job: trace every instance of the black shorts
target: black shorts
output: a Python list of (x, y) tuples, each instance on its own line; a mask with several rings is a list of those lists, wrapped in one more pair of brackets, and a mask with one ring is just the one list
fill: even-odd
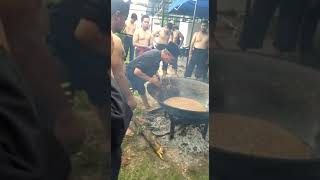
[(84, 90), (87, 94), (91, 103), (99, 107), (105, 106), (107, 101), (106, 97), (107, 89), (107, 59), (103, 57), (97, 56), (87, 56), (75, 55), (64, 53), (66, 54), (59, 54), (59, 56), (65, 66), (66, 70), (67, 79), (71, 82), (73, 87), (78, 90)]
[(145, 95), (145, 85), (144, 87), (145, 81), (137, 77), (133, 74), (131, 73), (130, 75), (129, 72), (127, 72), (127, 77), (130, 82), (132, 89), (137, 90), (140, 96), (141, 94), (141, 96)]

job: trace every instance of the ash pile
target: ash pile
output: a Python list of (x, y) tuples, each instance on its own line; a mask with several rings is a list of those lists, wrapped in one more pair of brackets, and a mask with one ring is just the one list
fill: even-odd
[(194, 154), (205, 153), (209, 153), (209, 134), (208, 132), (205, 139), (204, 139), (201, 132), (203, 131), (204, 126), (184, 125), (176, 125), (175, 129), (174, 138), (170, 140), (170, 123), (171, 125), (170, 119), (165, 116), (163, 111), (159, 111), (159, 112), (145, 115), (147, 121), (148, 127), (151, 131), (157, 138), (161, 144), (163, 146), (167, 148), (173, 147), (178, 148), (183, 153), (188, 154), (192, 153)]

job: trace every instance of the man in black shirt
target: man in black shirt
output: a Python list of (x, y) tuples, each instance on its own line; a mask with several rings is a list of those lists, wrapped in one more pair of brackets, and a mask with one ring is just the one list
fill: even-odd
[(133, 61), (128, 64), (127, 69), (127, 75), (133, 89), (137, 90), (143, 101), (144, 105), (147, 109), (150, 108), (147, 98), (145, 94), (145, 89), (144, 85), (147, 81), (159, 87), (160, 85), (157, 75), (157, 72), (159, 68), (160, 61), (167, 63), (174, 63), (179, 55), (179, 48), (172, 42), (167, 45), (166, 49), (162, 50), (154, 49), (149, 51), (138, 57)]

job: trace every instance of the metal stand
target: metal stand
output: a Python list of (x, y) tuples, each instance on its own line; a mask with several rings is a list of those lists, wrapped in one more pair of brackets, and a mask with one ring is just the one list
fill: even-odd
[[(168, 139), (172, 140), (174, 137), (175, 132), (175, 128), (176, 124), (181, 124), (194, 125), (191, 123), (185, 123), (181, 122), (184, 120), (180, 120), (179, 122), (179, 118), (175, 117), (174, 116), (169, 114), (168, 117), (169, 115), (170, 123), (170, 138)], [(205, 125), (204, 129), (201, 133), (204, 140), (205, 139), (208, 131), (209, 124), (207, 123), (205, 123)], [(196, 124), (199, 125), (199, 126), (204, 123), (200, 123)]]

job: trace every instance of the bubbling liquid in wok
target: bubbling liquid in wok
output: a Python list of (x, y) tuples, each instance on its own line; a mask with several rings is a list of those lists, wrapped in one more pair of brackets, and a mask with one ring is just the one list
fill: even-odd
[(255, 118), (231, 114), (218, 113), (214, 113), (213, 123), (211, 123), (211, 127), (212, 133), (210, 134), (213, 141), (213, 147), (215, 147), (230, 151), (249, 155), (253, 155), (263, 157), (275, 158), (298, 159), (308, 159), (312, 158), (312, 149), (299, 138), (287, 130), (279, 127), (272, 123), (267, 121)]
[(185, 110), (201, 112), (206, 112), (208, 111), (206, 107), (199, 102), (195, 100), (189, 98), (181, 97), (173, 97), (166, 99), (163, 103), (170, 106), (181, 109)]

